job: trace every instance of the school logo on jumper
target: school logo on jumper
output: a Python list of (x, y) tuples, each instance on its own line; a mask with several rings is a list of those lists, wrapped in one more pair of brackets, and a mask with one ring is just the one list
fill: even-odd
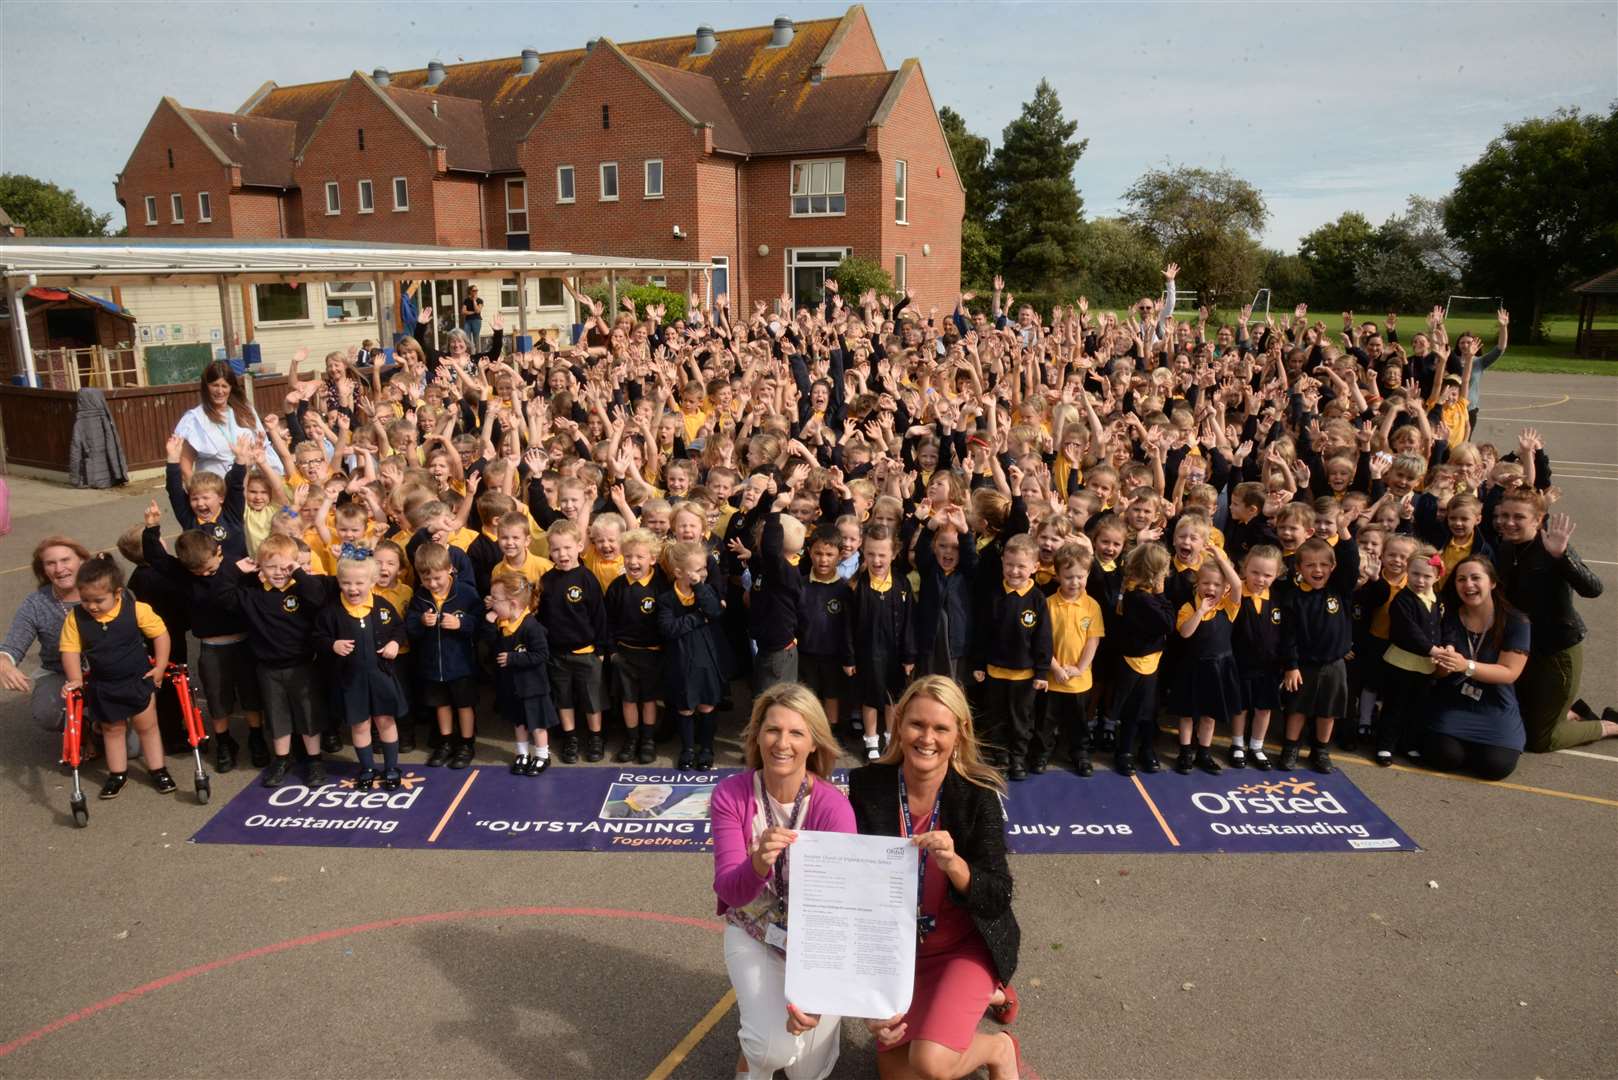
[(836, 615), (842, 611), (843, 607), (840, 599), (836, 598), (832, 598), (827, 601), (825, 607), (828, 614)]
[(392, 613), (386, 608), (380, 608), (377, 613), (379, 621), (386, 624), (392, 621)]
[(1036, 614), (1034, 610), (1030, 609), (1026, 609), (1021, 612), (1020, 621), (1025, 628), (1032, 628), (1036, 621)]
[(1272, 608), (1270, 615), (1270, 620), (1273, 625), (1279, 625), (1281, 622), (1281, 612), (1279, 608)]
[(565, 593), (567, 600), (571, 603), (578, 603), (582, 601), (583, 591), (579, 585), (572, 585), (567, 588)]
[(639, 605), (640, 611), (644, 614), (651, 614), (655, 607), (655, 598), (649, 595), (642, 598)]
[(1329, 614), (1335, 615), (1339, 613), (1341, 609), (1341, 602), (1334, 596), (1328, 596), (1326, 600), (1326, 609)]
[(214, 524), (210, 526), (210, 533), (216, 541), (223, 542), (228, 538), (228, 534), (225, 528), (219, 524)]
[(299, 604), (298, 598), (294, 595), (288, 594), (283, 597), (282, 605), (284, 610), (290, 613), (298, 612)]

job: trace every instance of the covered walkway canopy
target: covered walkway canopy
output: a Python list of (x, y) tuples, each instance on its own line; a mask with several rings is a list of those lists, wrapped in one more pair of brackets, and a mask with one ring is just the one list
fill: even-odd
[[(383, 286), (389, 280), (481, 276), (517, 278), (520, 290), (528, 276), (570, 276), (605, 273), (611, 284), (615, 309), (617, 274), (686, 271), (688, 293), (696, 271), (708, 269), (706, 262), (585, 255), (564, 252), (473, 249), (308, 240), (226, 240), (50, 239), (0, 237), (0, 273), (13, 312), (22, 310), (21, 294), (33, 286), (89, 288), (135, 285), (214, 285), (218, 288), (225, 341), (235, 339), (227, 288), (233, 285), (368, 280), (376, 285), (378, 340), (391, 341)], [(11, 319), (18, 356), (25, 358), (31, 382), (36, 375), (25, 319)], [(526, 305), (519, 305), (519, 333), (526, 333)]]

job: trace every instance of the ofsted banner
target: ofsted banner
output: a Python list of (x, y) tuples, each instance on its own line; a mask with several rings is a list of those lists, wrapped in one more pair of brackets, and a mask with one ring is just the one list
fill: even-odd
[[(736, 769), (701, 772), (625, 767), (554, 767), (540, 778), (515, 777), (502, 767), (460, 771), (411, 767), (397, 792), (354, 790), (355, 766), (333, 765), (331, 781), (313, 790), (294, 781), (274, 790), (252, 783), (222, 807), (191, 840), (202, 843), (536, 851), (710, 851), (709, 801), (713, 785)], [(1416, 844), (1341, 772), (1331, 775), (1227, 770), (1221, 777), (1167, 773), (1127, 779), (1106, 771), (1085, 780), (1059, 771), (1013, 785), (1007, 800), (1007, 844), (1013, 854), (1415, 851)]]

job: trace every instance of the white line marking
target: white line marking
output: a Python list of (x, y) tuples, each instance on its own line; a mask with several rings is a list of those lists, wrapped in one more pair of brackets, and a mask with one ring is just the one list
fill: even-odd
[(1597, 565), (1614, 566), (1618, 566), (1618, 561), (1611, 561), (1587, 559), (1583, 559), (1581, 560), (1587, 563)]
[(1559, 753), (1606, 761), (1613, 763), (1618, 764), (1618, 756), (1570, 749), (1555, 751)]
[(1581, 479), (1604, 480), (1609, 482), (1618, 481), (1618, 476), (1598, 476), (1557, 472), (1552, 474), (1552, 481), (1572, 478)]
[(1568, 465), (1618, 468), (1618, 463), (1610, 462), (1599, 462), (1577, 461), (1569, 459), (1553, 459), (1553, 465)]
[(1552, 424), (1582, 426), (1599, 426), (1618, 427), (1618, 423), (1612, 422), (1594, 422), (1561, 420), (1538, 418), (1504, 417), (1492, 415), (1488, 417), (1480, 417), (1480, 425), (1492, 420), (1514, 424), (1521, 423), (1533, 426), (1544, 424)]

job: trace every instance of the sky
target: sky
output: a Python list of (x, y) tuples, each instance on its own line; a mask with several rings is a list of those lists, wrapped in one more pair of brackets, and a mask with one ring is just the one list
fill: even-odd
[[(1144, 171), (1170, 163), (1230, 169), (1262, 190), (1270, 211), (1264, 241), (1291, 252), (1302, 235), (1352, 208), (1378, 223), (1402, 209), (1409, 194), (1441, 197), (1505, 124), (1567, 106), (1603, 112), (1618, 98), (1618, 3), (1247, 3), (1107, 4), (878, 2), (865, 4), (887, 64), (919, 57), (937, 105), (950, 105), (993, 144), (1045, 76), (1089, 145), (1074, 173), (1089, 216), (1118, 212), (1124, 192)], [(692, 32), (700, 22), (724, 28), (767, 24), (778, 14), (801, 20), (841, 15), (847, 4), (771, 2), (415, 3), (411, 2), (143, 3), (19, 2), (0, 2), (0, 171), (35, 175), (67, 187), (122, 226), (112, 184), (162, 95), (200, 109), (233, 111), (266, 79), (285, 85), (343, 77), (353, 70), (418, 68), (434, 57), (451, 63), (576, 47), (595, 35), (626, 41)]]

